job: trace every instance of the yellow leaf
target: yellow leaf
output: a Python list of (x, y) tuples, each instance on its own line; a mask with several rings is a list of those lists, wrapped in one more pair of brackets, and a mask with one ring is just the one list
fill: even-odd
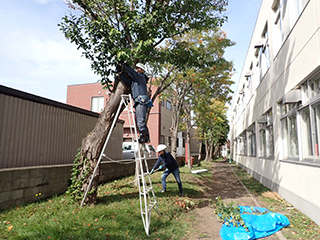
[(8, 232), (10, 232), (12, 230), (13, 226), (14, 225), (12, 225), (8, 227)]
[(101, 231), (104, 229), (102, 228), (97, 229)]

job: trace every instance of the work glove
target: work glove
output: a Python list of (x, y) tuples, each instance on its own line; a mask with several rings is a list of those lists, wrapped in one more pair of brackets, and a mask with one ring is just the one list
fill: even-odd
[(153, 168), (150, 172), (150, 174), (153, 174), (154, 170)]
[(159, 168), (160, 171), (163, 167), (163, 165), (160, 165)]

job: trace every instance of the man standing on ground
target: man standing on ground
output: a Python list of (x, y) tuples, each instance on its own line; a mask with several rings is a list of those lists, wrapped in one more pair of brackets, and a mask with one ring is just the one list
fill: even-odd
[(128, 65), (125, 63), (117, 66), (117, 71), (119, 72), (121, 80), (128, 85), (131, 86), (131, 93), (134, 100), (134, 106), (136, 114), (136, 120), (138, 129), (140, 134), (139, 139), (139, 143), (143, 144), (150, 142), (149, 131), (146, 124), (146, 119), (147, 109), (153, 106), (152, 102), (149, 98), (147, 94), (147, 83), (149, 79), (144, 73), (146, 69), (144, 65), (140, 63), (137, 63), (134, 70)]
[(166, 179), (171, 172), (174, 176), (178, 185), (179, 189), (179, 196), (183, 196), (182, 181), (181, 183), (179, 167), (176, 161), (170, 153), (165, 151), (167, 147), (163, 144), (161, 144), (157, 146), (157, 150), (156, 150), (159, 154), (158, 160), (157, 161), (150, 172), (152, 174), (159, 165), (159, 169), (163, 169), (161, 168), (165, 167), (167, 168), (164, 172), (161, 177), (162, 185), (163, 187), (162, 192), (166, 192)]

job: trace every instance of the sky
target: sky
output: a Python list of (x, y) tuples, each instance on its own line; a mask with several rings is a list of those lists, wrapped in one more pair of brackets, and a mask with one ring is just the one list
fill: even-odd
[[(57, 25), (61, 22), (61, 18), (70, 11), (63, 0), (0, 0), (0, 84), (12, 88), (57, 101), (64, 103), (66, 102), (67, 87), (69, 85), (98, 82), (99, 77), (93, 74), (90, 67), (90, 61), (81, 56), (81, 51), (77, 50), (75, 45), (70, 43), (64, 36)], [(261, 0), (229, 0), (229, 4), (227, 9), (228, 21), (222, 28), (227, 34), (227, 37), (236, 43), (236, 45), (227, 49), (225, 56), (227, 60), (233, 61), (236, 69), (236, 73), (231, 80), (237, 82), (242, 68), (260, 6)], [(235, 83), (233, 89), (237, 88)]]

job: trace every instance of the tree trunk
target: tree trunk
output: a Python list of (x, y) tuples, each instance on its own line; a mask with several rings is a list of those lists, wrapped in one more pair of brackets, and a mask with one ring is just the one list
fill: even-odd
[(188, 160), (188, 168), (191, 169), (192, 167), (191, 158), (190, 143), (190, 129), (191, 128), (187, 127), (186, 131), (187, 139), (186, 137), (187, 149), (187, 156), (186, 156)]
[(213, 147), (214, 151), (213, 149), (213, 154), (214, 158), (219, 158), (220, 156), (219, 152), (220, 154), (220, 149), (218, 144), (217, 144)]
[(201, 164), (200, 162), (201, 160), (202, 148), (203, 144), (202, 141), (200, 141), (198, 153), (198, 166), (202, 165)]
[(205, 157), (205, 161), (208, 162), (209, 160), (209, 147), (208, 140), (205, 140), (205, 155), (206, 153)]
[(211, 161), (213, 157), (213, 145), (211, 142), (209, 145), (209, 160)]
[[(91, 133), (84, 138), (82, 142), (82, 147), (80, 153), (80, 158), (79, 162), (80, 168), (80, 172), (78, 176), (78, 181), (82, 183), (81, 191), (85, 193), (89, 184), (93, 171), (97, 164), (101, 152), (107, 136), (110, 130), (112, 132), (111, 126), (113, 122), (118, 108), (121, 100), (121, 94), (130, 94), (130, 88), (117, 79), (114, 86), (115, 91), (110, 95), (110, 98), (104, 109), (100, 115), (94, 128)], [(97, 190), (99, 178), (99, 167), (92, 182), (91, 189), (89, 189), (88, 194), (84, 202), (87, 204), (94, 203), (97, 197)], [(123, 110), (121, 108), (120, 114)]]
[(175, 127), (172, 129), (171, 140), (171, 153), (174, 159), (175, 157), (176, 159), (177, 151), (177, 139), (178, 129), (179, 128)]
[(177, 152), (177, 143), (176, 145), (178, 132), (179, 122), (180, 110), (181, 108), (180, 103), (176, 109), (176, 111), (172, 117), (172, 124), (171, 131), (172, 135), (171, 142), (171, 153), (174, 158), (176, 158)]

